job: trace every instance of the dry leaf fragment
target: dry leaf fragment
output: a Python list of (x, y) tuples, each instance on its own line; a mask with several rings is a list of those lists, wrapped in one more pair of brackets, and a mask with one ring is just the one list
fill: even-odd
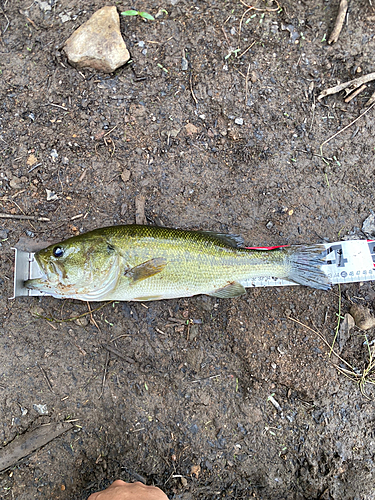
[(185, 126), (185, 128), (186, 132), (190, 135), (196, 134), (198, 132), (198, 128), (196, 126), (191, 123), (187, 123)]
[(38, 160), (37, 159), (35, 155), (34, 154), (30, 154), (28, 158), (26, 163), (27, 163), (28, 166), (32, 166), (36, 164)]
[(193, 465), (192, 467), (191, 465), (191, 470), (190, 474), (196, 476), (194, 477), (198, 478), (199, 474), (201, 470), (201, 469), (200, 465)]
[(121, 178), (123, 182), (125, 182), (129, 181), (131, 174), (131, 172), (129, 170), (125, 169), (121, 174)]

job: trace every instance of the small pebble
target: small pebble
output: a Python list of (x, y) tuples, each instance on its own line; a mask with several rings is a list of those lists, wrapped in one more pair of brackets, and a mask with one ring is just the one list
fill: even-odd
[(33, 407), (36, 412), (40, 415), (47, 415), (48, 413), (48, 409), (46, 404), (34, 404)]
[(72, 18), (69, 14), (60, 13), (59, 16), (60, 18), (62, 23), (65, 23), (73, 19)]
[(244, 124), (244, 120), (241, 118), (236, 118), (235, 120), (235, 124), (242, 126)]
[(17, 178), (15, 177), (10, 180), (9, 184), (12, 189), (18, 189), (22, 187), (22, 182)]
[(274, 225), (272, 221), (270, 221), (266, 224), (266, 228), (268, 229), (272, 229), (272, 228)]
[(78, 318), (73, 322), (76, 324), (79, 326), (80, 326), (84, 327), (88, 325), (88, 319), (85, 317), (80, 317), (82, 318)]
[(123, 182), (125, 182), (129, 181), (131, 174), (130, 170), (126, 169), (121, 173), (121, 178)]
[(56, 150), (57, 149), (52, 149), (50, 155), (51, 156), (53, 161), (55, 161), (58, 157), (59, 156)]
[(54, 201), (58, 199), (58, 197), (56, 193), (55, 192), (48, 189), (46, 189), (46, 197), (47, 201)]

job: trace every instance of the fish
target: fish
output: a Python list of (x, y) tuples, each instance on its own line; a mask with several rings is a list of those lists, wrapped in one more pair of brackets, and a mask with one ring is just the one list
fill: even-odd
[(293, 245), (266, 250), (246, 247), (240, 236), (209, 231), (194, 231), (142, 225), (121, 225), (97, 229), (68, 239), (60, 243), (52, 245), (35, 253), (35, 259), (44, 276), (25, 281), (25, 287), (43, 292), (56, 298), (70, 298), (87, 301), (147, 301), (187, 297), (202, 294), (220, 298), (231, 298), (246, 294), (246, 287), (251, 287), (254, 277), (264, 277), (283, 278), (302, 285), (324, 290), (331, 288), (327, 277), (322, 268), (325, 246), (320, 244), (306, 245)]

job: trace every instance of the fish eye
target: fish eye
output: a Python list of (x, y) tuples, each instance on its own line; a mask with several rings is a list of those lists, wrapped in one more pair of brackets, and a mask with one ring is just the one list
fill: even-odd
[(53, 249), (53, 256), (57, 258), (59, 258), (63, 256), (64, 252), (63, 248), (58, 246)]

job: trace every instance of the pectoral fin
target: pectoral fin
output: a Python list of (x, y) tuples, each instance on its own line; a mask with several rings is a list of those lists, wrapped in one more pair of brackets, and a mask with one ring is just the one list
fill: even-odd
[(132, 284), (146, 279), (159, 273), (164, 269), (167, 264), (167, 260), (164, 258), (156, 258), (145, 262), (139, 265), (125, 271), (124, 275), (132, 280)]
[(239, 283), (237, 282), (233, 282), (226, 285), (226, 286), (208, 294), (208, 295), (220, 298), (229, 298), (239, 296), (245, 294), (246, 292), (245, 288)]

